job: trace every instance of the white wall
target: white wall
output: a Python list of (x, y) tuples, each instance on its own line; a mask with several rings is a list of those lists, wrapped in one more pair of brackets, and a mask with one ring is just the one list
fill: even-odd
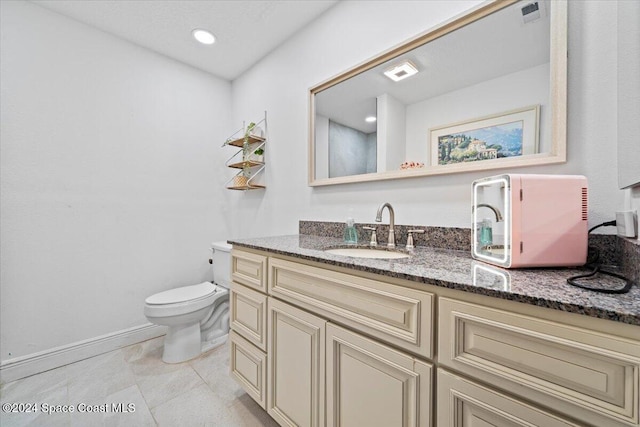
[(640, 114), (640, 65), (640, 2), (623, 1), (618, 4), (617, 29), (618, 39), (617, 48), (618, 60), (617, 64), (618, 92), (618, 124), (624, 131), (618, 133), (619, 147), (618, 157), (619, 175), (619, 183), (621, 187), (629, 187), (635, 185), (640, 185), (640, 143), (638, 137), (640, 133), (640, 122), (638, 118)]
[[(627, 1), (618, 4), (617, 26), (618, 42), (617, 46), (618, 62), (618, 95), (618, 131), (619, 147), (624, 147), (618, 152), (619, 178), (619, 184), (625, 187), (637, 182), (640, 175), (640, 143), (638, 135), (640, 134), (640, 122), (638, 118), (640, 112), (640, 3)], [(640, 211), (640, 184), (625, 190), (625, 204), (621, 209)], [(640, 232), (637, 239), (640, 240)]]
[(211, 278), (208, 261), (210, 241), (225, 239), (228, 214), (220, 204), (227, 192), (222, 189), (225, 172), (222, 166), (227, 154), (220, 147), (229, 132), (231, 93), (230, 83), (26, 2), (1, 2), (1, 218), (0, 357), (3, 361), (148, 323), (143, 314), (144, 299), (153, 293), (179, 285), (194, 284)]
[[(235, 216), (232, 228), (233, 236), (251, 236), (296, 233), (298, 219), (334, 220), (343, 221), (350, 206), (357, 221), (373, 222), (377, 207), (386, 200), (395, 206), (397, 223), (468, 227), (472, 180), (489, 174), (482, 172), (313, 188), (307, 186), (308, 88), (337, 74), (478, 3), (474, 1), (462, 2), (432, 1), (417, 2), (377, 1), (348, 1), (339, 3), (302, 32), (268, 55), (258, 64), (233, 83), (234, 102), (233, 117), (236, 122), (258, 116), (264, 108), (268, 110), (270, 131), (267, 155), (267, 190), (260, 194), (239, 194), (231, 200)], [(611, 23), (616, 21), (616, 3), (608, 1), (569, 2), (568, 162), (562, 165), (522, 168), (519, 172), (532, 173), (582, 174), (588, 176), (590, 188), (590, 225), (614, 218), (614, 210), (621, 208), (624, 196), (617, 186), (616, 155), (616, 32), (611, 30)], [(257, 215), (259, 222), (250, 220)]]
[[(1, 174), (0, 357), (1, 361), (146, 323), (141, 309), (145, 297), (160, 290), (209, 278), (208, 249), (210, 241), (238, 237), (297, 233), (298, 219), (344, 220), (350, 207), (357, 221), (372, 222), (378, 205), (387, 200), (395, 206), (397, 223), (469, 227), (470, 183), (485, 172), (315, 188), (307, 187), (308, 93), (309, 88), (480, 2), (470, 1), (345, 1), (338, 4), (230, 85), (225, 82), (26, 2), (1, 2)], [(610, 219), (613, 211), (624, 206), (623, 193), (617, 189), (616, 152), (616, 32), (610, 29), (616, 18), (616, 3), (607, 1), (570, 2), (568, 160), (565, 165), (521, 169), (533, 173), (584, 173), (590, 180), (590, 224)], [(234, 173), (222, 166), (233, 150), (219, 148), (223, 140), (245, 120), (257, 121), (267, 109), (269, 140), (266, 151), (265, 191), (239, 192), (223, 190), (224, 181)], [(627, 203), (638, 206), (639, 190), (627, 190)]]
[(406, 134), (407, 126), (405, 105), (395, 98), (386, 93), (377, 97), (377, 155), (377, 171), (381, 172), (399, 170), (401, 165), (406, 159)]

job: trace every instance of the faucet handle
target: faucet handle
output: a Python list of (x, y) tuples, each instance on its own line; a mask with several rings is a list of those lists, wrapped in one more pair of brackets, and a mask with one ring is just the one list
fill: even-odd
[(408, 237), (406, 247), (406, 249), (412, 249), (416, 246), (414, 246), (413, 237), (412, 233), (421, 234), (425, 233), (425, 230), (421, 229), (416, 229), (412, 230), (408, 230)]
[(375, 227), (363, 226), (363, 229), (372, 231), (370, 242), (370, 246), (374, 247), (377, 246), (377, 240), (376, 229)]

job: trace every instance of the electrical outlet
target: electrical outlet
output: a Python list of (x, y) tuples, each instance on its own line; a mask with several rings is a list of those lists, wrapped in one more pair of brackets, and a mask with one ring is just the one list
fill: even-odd
[(617, 235), (624, 237), (635, 237), (637, 232), (637, 215), (635, 210), (633, 211), (626, 211), (616, 212), (616, 219)]

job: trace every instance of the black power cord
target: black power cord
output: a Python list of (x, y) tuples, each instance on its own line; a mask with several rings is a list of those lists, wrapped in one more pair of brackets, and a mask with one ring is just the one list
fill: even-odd
[[(593, 260), (584, 265), (587, 267), (592, 268), (591, 272), (580, 275), (573, 276), (567, 279), (567, 283), (573, 286), (592, 291), (608, 294), (621, 294), (629, 292), (632, 286), (632, 281), (620, 274), (604, 270), (602, 270), (599, 260), (600, 258), (599, 251), (595, 248), (589, 247), (595, 251), (595, 256)], [(576, 281), (579, 279), (593, 277), (599, 273), (607, 275), (626, 281), (624, 287), (617, 289), (595, 288), (580, 284)], [(613, 221), (604, 222), (589, 229), (588, 233), (590, 233), (597, 228), (607, 226), (615, 226), (617, 221), (613, 220)]]
[(601, 227), (608, 226), (616, 226), (617, 223), (616, 220), (612, 220), (612, 221), (605, 222), (600, 224), (593, 227), (588, 230), (588, 234), (589, 234), (596, 229)]

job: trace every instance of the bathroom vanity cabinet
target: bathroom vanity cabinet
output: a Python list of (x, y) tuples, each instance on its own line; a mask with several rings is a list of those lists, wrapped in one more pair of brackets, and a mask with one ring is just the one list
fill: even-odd
[(632, 325), (455, 290), (249, 248), (234, 246), (232, 253), (231, 326), (231, 375), (282, 426), (424, 426), (519, 425), (556, 426), (577, 425), (600, 426), (639, 426), (640, 348), (640, 328)]

